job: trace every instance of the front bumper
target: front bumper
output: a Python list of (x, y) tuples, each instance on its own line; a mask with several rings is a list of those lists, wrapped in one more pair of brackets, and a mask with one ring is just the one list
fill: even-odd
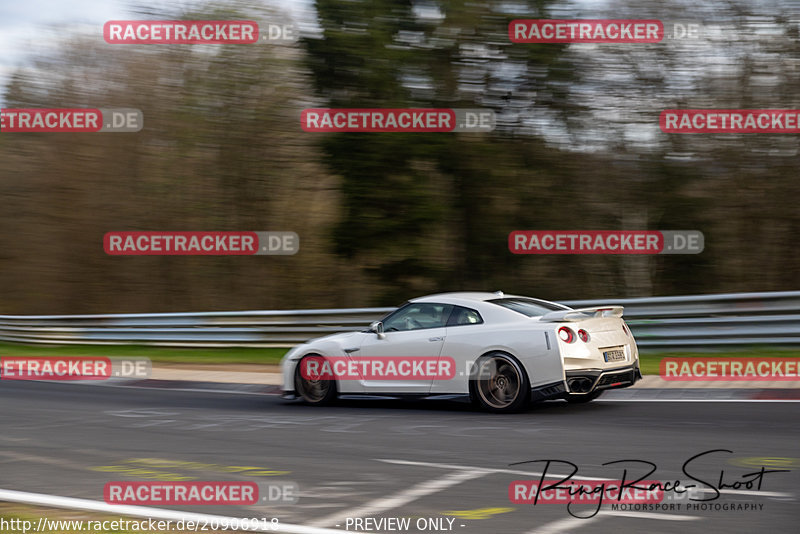
[(588, 394), (600, 390), (612, 389), (628, 387), (634, 385), (642, 376), (637, 361), (631, 365), (626, 367), (605, 370), (597, 369), (585, 369), (566, 371), (565, 378), (568, 393), (575, 394)]

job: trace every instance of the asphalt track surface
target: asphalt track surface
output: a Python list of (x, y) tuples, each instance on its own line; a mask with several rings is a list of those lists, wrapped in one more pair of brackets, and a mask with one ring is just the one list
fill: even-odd
[[(161, 506), (169, 509), (243, 517), (276, 517), (286, 523), (347, 530), (347, 518), (412, 518), (408, 530), (370, 528), (369, 532), (554, 533), (630, 532), (665, 533), (800, 532), (800, 404), (795, 401), (748, 402), (725, 396), (698, 401), (650, 392), (649, 397), (622, 391), (585, 406), (556, 401), (535, 405), (519, 415), (491, 415), (454, 402), (345, 401), (334, 407), (317, 408), (283, 400), (277, 395), (244, 391), (181, 390), (31, 382), (0, 384), (0, 487), (4, 489), (103, 501), (103, 487), (108, 481), (166, 479), (176, 474), (199, 480), (251, 480), (261, 483), (290, 480), (300, 487), (299, 501), (235, 507)], [(675, 500), (676, 510), (612, 510), (608, 503), (591, 519), (572, 517), (563, 503), (516, 504), (509, 501), (509, 484), (516, 480), (539, 480), (543, 463), (512, 464), (544, 459), (569, 461), (579, 466), (577, 476), (620, 479), (623, 466), (601, 464), (616, 460), (647, 460), (658, 465), (650, 480), (691, 482), (680, 469), (693, 456), (712, 449), (729, 449), (733, 453), (714, 453), (692, 462), (690, 470), (697, 478), (716, 484), (722, 471), (725, 483), (744, 480), (763, 465), (790, 472), (764, 474), (761, 488), (723, 493), (703, 509), (686, 509), (687, 499)], [(444, 519), (445, 529), (415, 527), (418, 518)], [(553, 464), (548, 470), (556, 478), (569, 472), (566, 465)], [(586, 505), (572, 509), (577, 515), (588, 515), (594, 507)], [(643, 466), (628, 464), (631, 479)], [(701, 497), (714, 496), (709, 488)]]

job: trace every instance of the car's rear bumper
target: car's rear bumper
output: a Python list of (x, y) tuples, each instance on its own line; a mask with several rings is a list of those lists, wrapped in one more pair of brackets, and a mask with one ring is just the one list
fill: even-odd
[(567, 392), (571, 394), (589, 394), (599, 390), (611, 389), (628, 387), (634, 385), (642, 376), (637, 362), (625, 367), (610, 369), (589, 369), (571, 370), (565, 372), (565, 379)]

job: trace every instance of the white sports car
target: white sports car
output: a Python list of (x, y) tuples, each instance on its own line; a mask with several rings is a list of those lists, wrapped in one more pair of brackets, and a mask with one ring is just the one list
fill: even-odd
[(623, 318), (621, 305), (576, 309), (548, 301), (501, 293), (459, 292), (432, 295), (413, 299), (363, 331), (341, 333), (311, 340), (291, 349), (282, 360), (284, 399), (301, 398), (305, 403), (319, 405), (329, 403), (339, 396), (366, 395), (386, 397), (415, 396), (434, 398), (465, 396), (488, 411), (503, 412), (518, 410), (530, 401), (562, 398), (572, 402), (589, 402), (607, 389), (628, 387), (641, 378), (637, 346)]

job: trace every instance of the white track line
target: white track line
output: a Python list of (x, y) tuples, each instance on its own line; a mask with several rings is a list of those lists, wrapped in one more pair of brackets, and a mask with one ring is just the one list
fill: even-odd
[(462, 470), (434, 479), (422, 482), (393, 495), (373, 500), (357, 508), (334, 513), (326, 517), (311, 522), (311, 526), (319, 526), (334, 525), (343, 521), (348, 518), (377, 515), (385, 511), (394, 509), (428, 495), (439, 492), (463, 482), (484, 476), (491, 472), (485, 470), (476, 469), (470, 471)]
[(673, 521), (688, 521), (701, 519), (700, 516), (681, 515), (677, 514), (656, 513), (629, 511), (600, 511), (598, 515), (603, 516), (609, 516), (626, 517), (646, 519), (664, 520)]
[(566, 534), (570, 531), (592, 523), (598, 519), (598, 515), (592, 518), (584, 519), (580, 519), (573, 517), (569, 517), (541, 525), (528, 533), (529, 534)]
[[(411, 465), (463, 471), (483, 471), (487, 473), (501, 473), (536, 476), (542, 476), (543, 472), (526, 471), (522, 470), (494, 468), (486, 468), (480, 467), (449, 464), (423, 462), (415, 461), (390, 459), (375, 459), (378, 461), (395, 464), (404, 465)], [(608, 478), (591, 477), (576, 475), (572, 478), (578, 480), (599, 481), (607, 481)], [(562, 478), (568, 477), (564, 474), (552, 473), (548, 473), (550, 476)]]
[[(723, 494), (728, 494), (732, 495), (769, 497), (784, 498), (792, 497), (795, 494), (782, 492), (776, 492), (752, 490), (739, 490), (723, 489), (718, 491)], [(698, 491), (705, 493), (714, 493), (714, 490), (707, 488), (699, 488)]]
[(582, 519), (571, 517), (545, 524), (530, 531), (528, 534), (566, 534), (571, 531), (590, 524), (602, 518), (612, 516), (645, 519), (676, 521), (689, 521), (701, 519), (701, 516), (694, 516), (671, 514), (639, 512), (617, 511), (600, 511), (598, 514), (590, 518)]
[[(229, 516), (213, 515), (139, 506), (125, 505), (111, 505), (104, 502), (92, 500), (0, 489), (0, 501), (78, 510), (92, 511), (117, 515), (177, 521), (183, 520), (188, 521), (239, 521), (246, 519)], [(248, 529), (249, 531), (264, 532), (272, 532), (292, 534), (341, 534), (341, 530), (329, 529), (283, 523), (281, 522), (276, 529), (271, 525)]]
[[(376, 459), (376, 461), (402, 465), (409, 465), (430, 467), (460, 471), (485, 471), (489, 473), (503, 473), (536, 476), (541, 477), (543, 473), (510, 469), (490, 468), (452, 464), (437, 463), (392, 459)], [(745, 496), (752, 496), (785, 498), (794, 496), (793, 493), (763, 491), (753, 490), (743, 490), (721, 489), (720, 493), (725, 494)], [(587, 477), (585, 476), (576, 475), (572, 478), (578, 480), (601, 481), (607, 481), (608, 478)], [(549, 473), (547, 474), (557, 478), (564, 478), (568, 475), (555, 473)], [(713, 494), (714, 490), (707, 488), (696, 488), (700, 491)]]
[(634, 402), (638, 403), (649, 402), (658, 402), (662, 403), (681, 402), (704, 403), (799, 403), (800, 399), (637, 399), (629, 398), (625, 399), (601, 398), (591, 402)]
[[(128, 389), (140, 389), (166, 391), (191, 392), (196, 393), (216, 393), (242, 395), (273, 396), (279, 396), (283, 393), (277, 392), (269, 393), (242, 391), (219, 389), (184, 387), (166, 388), (161, 387), (143, 386), (130, 385), (107, 383), (98, 383), (88, 384), (77, 384), (80, 385), (88, 385), (102, 387), (120, 387)], [(251, 385), (268, 387), (271, 385), (253, 384), (242, 384), (250, 386)]]

